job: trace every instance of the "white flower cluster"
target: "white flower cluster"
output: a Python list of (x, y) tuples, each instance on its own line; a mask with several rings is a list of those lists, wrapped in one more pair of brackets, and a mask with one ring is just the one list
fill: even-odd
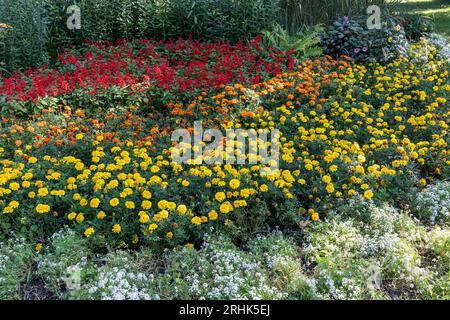
[[(7, 264), (10, 259), (10, 254), (9, 254), (6, 252), (2, 252), (0, 255), (0, 284), (5, 281), (3, 275), (2, 277), (3, 271), (7, 268)], [(0, 243), (0, 247), (2, 247), (4, 243)]]
[(153, 274), (146, 274), (129, 269), (126, 268), (127, 265), (132, 265), (125, 256), (120, 256), (122, 268), (116, 267), (110, 267), (106, 265), (102, 267), (98, 270), (97, 279), (90, 283), (83, 286), (83, 289), (87, 289), (90, 299), (113, 300), (158, 300), (160, 299), (159, 295), (152, 293), (150, 287), (155, 280)]
[[(386, 279), (385, 284), (393, 288), (404, 287), (422, 292), (431, 292), (434, 283), (432, 279), (440, 276), (433, 270), (433, 266), (426, 265), (422, 256), (424, 237), (426, 230), (405, 213), (400, 212), (389, 206), (379, 208), (372, 205), (363, 220), (337, 215), (322, 224), (314, 225), (307, 232), (307, 244), (303, 250), (311, 265), (317, 264), (314, 270), (318, 271), (318, 280), (325, 292), (335, 299), (356, 299), (367, 298), (373, 288), (368, 284), (374, 279), (374, 275), (367, 271), (373, 265), (379, 266), (379, 273), (376, 280)], [(435, 241), (428, 241), (437, 251), (448, 252), (448, 246), (445, 250), (447, 231), (435, 231), (429, 237)], [(379, 287), (374, 289), (379, 290), (378, 295), (382, 294)]]
[(284, 296), (277, 289), (269, 285), (269, 281), (261, 265), (256, 261), (237, 251), (220, 248), (206, 244), (199, 253), (195, 265), (196, 269), (192, 269), (192, 265), (186, 264), (181, 266), (188, 273), (185, 279), (191, 295), (204, 299), (250, 299), (254, 300), (263, 299), (280, 299)]
[(439, 59), (445, 60), (445, 59), (450, 62), (450, 42), (444, 37), (435, 33), (433, 33), (429, 35), (428, 34), (427, 39), (429, 43), (437, 48), (437, 54)]
[(12, 238), (0, 243), (0, 300), (5, 299), (13, 299), (17, 298), (17, 289), (21, 281), (23, 280), (26, 268), (29, 264), (29, 262), (33, 255), (33, 251), (24, 238)]
[(426, 244), (426, 249), (432, 252), (436, 256), (443, 259), (443, 265), (446, 266), (446, 271), (450, 271), (450, 229), (444, 229), (440, 227), (436, 227), (426, 234), (425, 238)]
[(439, 223), (450, 224), (450, 182), (440, 182), (440, 183), (433, 185), (428, 186), (424, 191), (417, 194), (415, 201), (415, 206), (414, 210), (420, 219), (425, 219), (433, 225)]

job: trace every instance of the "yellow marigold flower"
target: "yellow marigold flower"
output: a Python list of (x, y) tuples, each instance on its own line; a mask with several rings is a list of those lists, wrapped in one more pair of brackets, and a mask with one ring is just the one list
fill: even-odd
[(111, 207), (115, 207), (119, 205), (120, 203), (119, 199), (115, 198), (114, 198), (112, 199), (111, 199), (109, 203)]
[(322, 181), (327, 184), (329, 184), (332, 180), (330, 176), (329, 175), (325, 175), (324, 177), (323, 175)]
[(201, 225), (202, 221), (202, 219), (200, 217), (196, 216), (191, 219), (191, 223), (195, 225)]
[(220, 212), (226, 214), (228, 214), (232, 209), (231, 204), (227, 202), (222, 204), (221, 204), (220, 208)]
[(31, 157), (28, 159), (28, 163), (33, 164), (37, 163), (38, 159), (35, 157)]
[(81, 133), (79, 133), (74, 137), (78, 140), (82, 140), (84, 137), (85, 136)]
[(10, 207), (15, 209), (19, 207), (20, 203), (18, 201), (14, 200), (12, 202), (11, 200), (8, 206), (10, 206)]
[(35, 252), (40, 253), (41, 249), (42, 251), (43, 245), (42, 243), (41, 243), (37, 243), (35, 247)]
[(215, 199), (219, 202), (221, 202), (225, 200), (226, 196), (224, 192), (217, 192), (215, 195)]
[(161, 201), (158, 201), (157, 205), (159, 209), (164, 210), (168, 208), (168, 201), (164, 200), (159, 200)]
[(42, 214), (50, 212), (50, 206), (45, 204), (38, 204), (36, 207), (36, 212), (40, 214)]
[(20, 189), (20, 184), (15, 182), (14, 182), (10, 184), (9, 187), (11, 190), (16, 191)]
[(100, 200), (97, 198), (93, 198), (90, 202), (90, 207), (93, 208), (98, 208), (100, 204)]
[(142, 196), (143, 198), (149, 200), (147, 199), (151, 199), (152, 195), (153, 194), (149, 191), (146, 190), (142, 192)]
[(68, 220), (70, 220), (70, 221), (76, 218), (77, 214), (78, 213), (73, 212), (68, 215)]
[(93, 233), (94, 234), (95, 231), (93, 227), (90, 227), (86, 229), (84, 233), (85, 238), (86, 237), (90, 237)]
[(182, 204), (177, 207), (177, 212), (182, 215), (186, 214), (187, 210), (187, 207), (184, 205)]
[(213, 210), (209, 212), (208, 215), (209, 219), (212, 221), (217, 220), (218, 218), (218, 213), (214, 210)]
[(125, 207), (131, 210), (131, 209), (135, 209), (135, 203), (132, 201), (126, 201), (125, 203)]
[(44, 197), (48, 195), (49, 193), (48, 189), (46, 188), (39, 188), (38, 191), (38, 196), (40, 197)]
[(236, 179), (232, 179), (229, 184), (232, 189), (238, 189), (240, 185), (240, 181)]
[(76, 218), (76, 222), (81, 223), (85, 220), (85, 219), (84, 215), (80, 213), (81, 214), (78, 214)]
[(112, 232), (116, 234), (117, 234), (121, 233), (122, 229), (120, 225), (121, 224), (115, 224), (112, 228)]
[(3, 209), (3, 213), (8, 214), (14, 213), (13, 212), (14, 210), (15, 209), (9, 206), (8, 206)]
[(359, 163), (364, 163), (366, 161), (366, 157), (363, 155), (358, 155), (357, 159)]
[(329, 193), (333, 193), (335, 189), (333, 184), (327, 184), (326, 189), (327, 192)]
[(102, 220), (106, 217), (106, 213), (104, 211), (100, 211), (97, 215), (97, 218), (101, 220)]
[(151, 233), (152, 232), (158, 228), (158, 225), (155, 223), (153, 223), (149, 225), (148, 229)]
[(141, 224), (146, 224), (150, 219), (150, 218), (147, 214), (144, 214), (140, 215), (140, 216), (139, 220)]
[(143, 200), (145, 201), (142, 201), (141, 207), (145, 210), (150, 210), (152, 206), (152, 202), (148, 200)]
[(194, 245), (191, 243), (187, 243), (185, 246), (185, 248), (190, 250), (194, 248)]
[(371, 199), (374, 195), (372, 191), (370, 190), (366, 190), (364, 193), (364, 197), (367, 199)]
[(181, 184), (182, 184), (183, 187), (188, 187), (190, 184), (190, 182), (186, 180), (183, 180)]
[(173, 210), (177, 208), (177, 206), (175, 202), (168, 202), (167, 205), (167, 209), (169, 210)]
[(267, 185), (266, 184), (262, 184), (259, 188), (261, 192), (267, 192), (269, 190)]
[(421, 178), (419, 182), (422, 187), (424, 187), (428, 184), (427, 183), (426, 179)]
[(167, 232), (166, 236), (168, 239), (172, 239), (173, 237), (173, 232)]
[(313, 212), (315, 213), (312, 213), (311, 218), (313, 221), (318, 221), (319, 219), (319, 214), (317, 212)]

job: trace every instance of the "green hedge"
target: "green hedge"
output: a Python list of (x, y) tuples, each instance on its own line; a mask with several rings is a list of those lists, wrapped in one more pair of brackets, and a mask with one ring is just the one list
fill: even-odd
[(44, 1), (34, 0), (0, 0), (0, 23), (7, 24), (9, 27), (0, 27), (0, 71), (6, 68), (11, 69), (43, 64), (49, 61), (48, 52), (46, 47), (48, 42), (48, 26), (50, 17), (46, 13)]
[[(198, 39), (226, 39), (232, 41), (252, 37), (269, 27), (279, 19), (278, 0), (77, 0), (0, 0), (0, 22), (13, 26), (3, 33), (1, 60), (10, 69), (32, 66), (55, 60), (58, 49), (69, 44), (82, 45), (85, 39), (114, 41), (121, 39), (148, 37), (164, 39), (182, 36), (186, 37), (190, 35)], [(69, 30), (66, 25), (69, 15), (66, 11), (69, 5), (77, 4), (81, 10), (81, 22), (82, 26), (80, 30)]]
[[(191, 34), (195, 38), (204, 40), (215, 39), (225, 39), (233, 41), (252, 37), (271, 27), (277, 21), (293, 32), (305, 25), (311, 25), (330, 21), (338, 16), (347, 15), (364, 10), (369, 4), (386, 2), (383, 0), (170, 0), (0, 0), (0, 23), (12, 25), (6, 31), (0, 27), (0, 67), (9, 70), (39, 65), (55, 61), (59, 48), (69, 45), (81, 46), (86, 39), (115, 41), (122, 38), (157, 38), (164, 39), (182, 36), (186, 37)], [(81, 22), (82, 26), (80, 30), (68, 30), (66, 23), (69, 16), (66, 12), (68, 6), (77, 4), (81, 9)]]
[(327, 24), (343, 16), (350, 16), (354, 15), (365, 14), (367, 7), (371, 5), (386, 5), (387, 0), (280, 0), (280, 6), (282, 10), (281, 23), (293, 33), (305, 25), (313, 25), (321, 23)]

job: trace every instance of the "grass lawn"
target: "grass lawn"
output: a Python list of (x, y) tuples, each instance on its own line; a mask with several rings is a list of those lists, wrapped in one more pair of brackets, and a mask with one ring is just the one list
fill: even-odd
[(445, 36), (450, 39), (450, 4), (444, 4), (434, 0), (402, 0), (398, 5), (399, 11), (407, 13), (413, 13), (422, 14), (433, 18), (436, 28), (436, 32), (441, 34)]

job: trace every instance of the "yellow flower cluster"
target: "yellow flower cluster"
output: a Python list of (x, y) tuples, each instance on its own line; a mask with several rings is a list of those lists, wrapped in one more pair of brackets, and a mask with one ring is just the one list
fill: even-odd
[[(25, 226), (35, 223), (71, 224), (86, 236), (126, 237), (136, 243), (143, 239), (158, 239), (185, 243), (205, 224), (229, 225), (235, 211), (254, 206), (262, 200), (270, 202), (295, 199), (300, 201), (304, 212), (314, 221), (320, 220), (320, 211), (340, 198), (359, 195), (367, 199), (375, 198), (378, 190), (395, 189), (397, 181), (414, 171), (420, 176), (416, 184), (423, 187), (432, 179), (448, 171), (450, 160), (448, 125), (450, 113), (447, 99), (450, 89), (447, 70), (439, 62), (424, 69), (400, 59), (389, 66), (375, 65), (368, 67), (355, 65), (343, 70), (333, 81), (318, 71), (307, 76), (301, 71), (284, 74), (250, 88), (232, 87), (213, 97), (196, 101), (198, 108), (206, 108), (210, 105), (218, 106), (216, 110), (235, 110), (236, 105), (250, 100), (251, 95), (257, 95), (259, 101), (258, 112), (244, 112), (235, 116), (232, 121), (219, 121), (223, 129), (240, 128), (280, 130), (279, 169), (271, 170), (264, 164), (238, 165), (217, 163), (209, 166), (204, 162), (216, 154), (206, 154), (186, 165), (173, 162), (170, 156), (175, 146), (170, 145), (159, 149), (150, 144), (139, 144), (132, 141), (121, 144), (95, 138), (88, 140), (89, 133), (77, 134), (73, 148), (91, 156), (51, 155), (39, 148), (17, 147), (15, 159), (0, 158), (0, 208), (5, 216)], [(244, 156), (247, 161), (258, 156), (258, 143), (249, 147), (250, 153)], [(244, 130), (235, 136), (246, 137)], [(243, 156), (237, 147), (234, 155)], [(189, 146), (194, 151), (200, 146)]]

